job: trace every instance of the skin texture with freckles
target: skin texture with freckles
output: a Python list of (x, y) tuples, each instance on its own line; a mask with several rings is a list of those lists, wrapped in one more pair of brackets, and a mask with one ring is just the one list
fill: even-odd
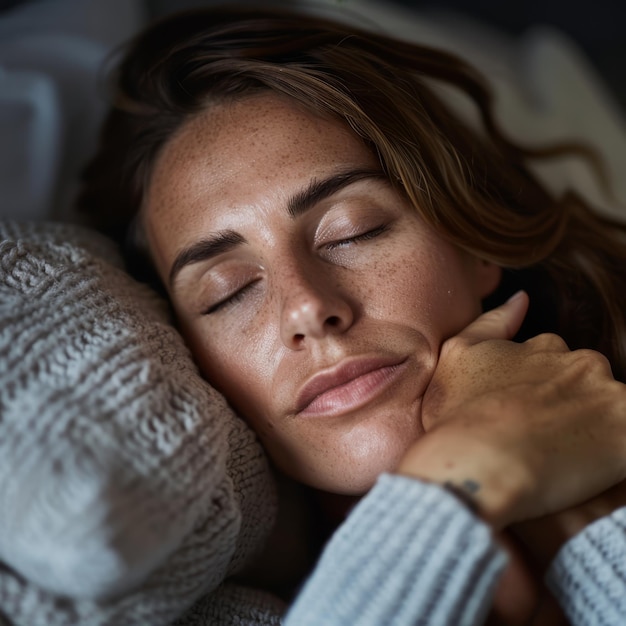
[[(403, 197), (382, 178), (380, 164), (356, 135), (340, 122), (312, 115), (286, 98), (267, 93), (210, 107), (185, 124), (163, 149), (154, 168), (142, 215), (152, 257), (172, 299), (182, 330), (204, 374), (255, 429), (276, 465), (295, 479), (323, 490), (346, 494), (365, 493), (380, 472), (394, 469), (411, 443), (423, 432), (420, 416), (421, 398), (434, 370), (441, 343), (464, 327), (481, 312), (481, 300), (498, 285), (500, 269), (455, 249), (425, 225)], [(291, 216), (287, 208), (304, 195), (309, 200)]]

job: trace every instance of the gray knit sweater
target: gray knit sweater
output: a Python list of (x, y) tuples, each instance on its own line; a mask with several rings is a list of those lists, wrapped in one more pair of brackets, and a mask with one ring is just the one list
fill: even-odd
[[(0, 623), (16, 626), (251, 625), (279, 624), (285, 607), (272, 595), (236, 585), (230, 579), (262, 546), (275, 518), (275, 493), (263, 452), (252, 434), (198, 374), (188, 351), (169, 322), (168, 308), (157, 296), (125, 275), (116, 247), (100, 236), (72, 226), (0, 224)], [(444, 490), (415, 481), (386, 474), (362, 501), (329, 543), (315, 571), (283, 622), (286, 626), (323, 625), (403, 625), (453, 626), (483, 623), (505, 556), (492, 539), (489, 529)], [(573, 624), (626, 624), (626, 513), (624, 509), (592, 525), (562, 549), (547, 577)]]

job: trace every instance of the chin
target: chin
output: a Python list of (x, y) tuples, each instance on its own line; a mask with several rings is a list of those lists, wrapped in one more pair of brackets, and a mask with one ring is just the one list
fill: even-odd
[(340, 459), (319, 468), (319, 471), (303, 473), (299, 475), (292, 475), (296, 480), (316, 489), (340, 495), (351, 496), (362, 496), (372, 488), (380, 475), (387, 472), (393, 472), (404, 455), (407, 445), (394, 453), (378, 454), (368, 457), (358, 457), (342, 458), (338, 454), (334, 459)]
[[(273, 447), (271, 441), (265, 442), (269, 455), (280, 470), (295, 480), (316, 489), (341, 495), (360, 496), (368, 492), (382, 473), (394, 472), (413, 443), (422, 435), (421, 422), (414, 417), (415, 412), (394, 405), (393, 410), (376, 410), (365, 419), (350, 423), (346, 421), (335, 428), (328, 427), (321, 436), (301, 436)], [(398, 415), (405, 416), (398, 420)]]

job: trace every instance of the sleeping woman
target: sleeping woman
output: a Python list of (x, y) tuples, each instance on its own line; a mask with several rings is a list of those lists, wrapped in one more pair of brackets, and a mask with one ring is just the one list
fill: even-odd
[[(100, 149), (86, 174), (82, 203), (102, 229), (126, 242), (129, 263), (136, 275), (157, 285), (169, 298), (181, 330), (203, 373), (255, 430), (278, 472), (315, 490), (320, 511), (336, 530), (284, 620), (286, 625), (472, 624), (620, 624), (626, 613), (626, 441), (626, 327), (626, 228), (597, 214), (574, 192), (553, 196), (528, 170), (528, 161), (586, 149), (575, 146), (531, 149), (513, 144), (497, 129), (484, 80), (461, 60), (449, 54), (327, 21), (284, 11), (228, 9), (180, 14), (152, 27), (132, 44), (118, 70), (116, 100), (105, 127)], [(473, 101), (483, 128), (472, 129), (446, 102), (436, 84), (457, 88)]]

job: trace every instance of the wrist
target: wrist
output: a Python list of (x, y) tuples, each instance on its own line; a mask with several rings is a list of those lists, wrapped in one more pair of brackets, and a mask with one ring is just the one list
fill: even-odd
[(439, 485), (454, 495), (478, 516), (495, 529), (499, 530), (507, 526), (514, 520), (526, 493), (524, 473), (510, 463), (497, 451), (491, 449), (481, 441), (469, 440), (460, 433), (446, 433), (443, 428), (428, 433), (410, 448), (396, 469), (396, 473)]

